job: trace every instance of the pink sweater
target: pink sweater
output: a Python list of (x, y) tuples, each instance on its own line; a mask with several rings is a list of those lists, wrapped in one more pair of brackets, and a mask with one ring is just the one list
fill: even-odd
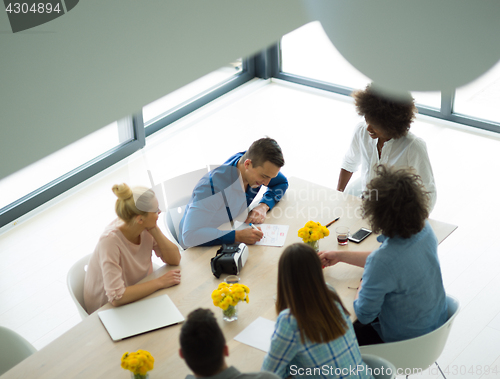
[(91, 256), (85, 278), (84, 289), (84, 299), (87, 312), (92, 313), (108, 302), (121, 298), (127, 287), (137, 283), (153, 271), (151, 259), (153, 249), (157, 256), (161, 257), (157, 243), (147, 230), (142, 231), (140, 245), (128, 241), (118, 227), (124, 222), (116, 218), (112, 223), (107, 226), (100, 238), (94, 252)]

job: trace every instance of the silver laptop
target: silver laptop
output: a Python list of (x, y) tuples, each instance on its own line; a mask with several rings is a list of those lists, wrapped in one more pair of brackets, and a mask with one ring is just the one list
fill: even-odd
[(98, 316), (108, 332), (113, 341), (117, 341), (140, 334), (168, 326), (182, 322), (184, 318), (173, 302), (171, 300), (168, 295), (164, 294), (153, 298), (142, 300), (118, 307), (98, 312)]

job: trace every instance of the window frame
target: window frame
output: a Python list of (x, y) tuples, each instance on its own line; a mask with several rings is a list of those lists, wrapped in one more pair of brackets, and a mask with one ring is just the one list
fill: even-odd
[[(437, 109), (417, 104), (417, 109), (420, 114), (477, 128), (498, 133), (500, 133), (500, 123), (488, 120), (481, 119), (466, 115), (454, 112), (453, 109), (455, 94), (455, 90), (448, 92), (441, 91), (441, 104), (440, 109)], [(339, 94), (349, 96), (355, 89), (337, 85), (331, 83), (305, 77), (288, 73), (282, 71), (281, 40), (270, 49), (269, 60), (272, 67), (270, 70), (274, 73), (275, 78)]]
[(170, 125), (174, 122), (198, 109), (221, 96), (236, 88), (255, 77), (255, 69), (254, 58), (242, 59), (242, 71), (230, 78), (204, 91), (197, 95), (166, 111), (162, 114), (156, 117), (150, 122), (145, 125), (145, 132), (147, 137)]
[(128, 124), (132, 135), (132, 139), (116, 146), (102, 154), (66, 173), (0, 209), (0, 228), (9, 224), (24, 215), (56, 197), (116, 163), (130, 155), (145, 146), (145, 140), (144, 127), (142, 121), (142, 114), (136, 114), (118, 121)]
[(16, 222), (21, 217), (88, 179), (135, 153), (146, 145), (146, 137), (168, 126), (179, 119), (254, 78), (256, 73), (255, 68), (256, 57), (242, 58), (242, 70), (227, 80), (202, 92), (196, 96), (167, 111), (145, 127), (143, 120), (142, 111), (124, 118), (118, 122), (124, 122), (119, 127), (119, 139), (121, 140), (128, 135), (133, 135), (132, 139), (118, 145), (104, 153), (79, 166), (0, 209), (0, 228)]

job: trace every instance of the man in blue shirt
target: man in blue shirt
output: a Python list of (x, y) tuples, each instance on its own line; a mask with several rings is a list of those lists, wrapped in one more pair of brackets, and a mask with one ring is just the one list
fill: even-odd
[[(260, 230), (252, 228), (246, 228), (242, 230), (218, 230), (221, 225), (231, 223), (235, 220), (259, 224), (264, 222), (267, 214), (283, 196), (288, 187), (288, 182), (285, 176), (279, 170), (285, 164), (281, 149), (275, 140), (270, 138), (263, 138), (254, 142), (247, 151), (238, 153), (229, 158), (224, 164), (211, 171), (200, 180), (193, 191), (191, 199), (185, 210), (184, 215), (179, 226), (179, 243), (185, 248), (193, 246), (208, 246), (243, 242), (249, 245), (254, 244), (264, 236)], [(248, 213), (248, 208), (259, 192), (263, 185), (268, 187), (259, 204)]]

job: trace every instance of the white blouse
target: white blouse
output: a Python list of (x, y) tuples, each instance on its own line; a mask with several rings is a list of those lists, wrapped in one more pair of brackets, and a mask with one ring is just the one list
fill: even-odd
[(398, 168), (413, 167), (421, 178), (426, 189), (430, 194), (430, 206), (429, 211), (433, 210), (436, 200), (437, 194), (431, 165), (429, 159), (425, 142), (420, 138), (409, 132), (403, 137), (387, 141), (383, 146), (380, 158), (377, 149), (377, 139), (372, 139), (367, 131), (367, 123), (361, 122), (356, 128), (350, 147), (345, 156), (342, 165), (343, 169), (350, 172), (355, 172), (361, 163), (361, 180), (362, 188), (365, 189), (367, 185), (376, 175), (374, 168), (378, 165), (381, 164)]

